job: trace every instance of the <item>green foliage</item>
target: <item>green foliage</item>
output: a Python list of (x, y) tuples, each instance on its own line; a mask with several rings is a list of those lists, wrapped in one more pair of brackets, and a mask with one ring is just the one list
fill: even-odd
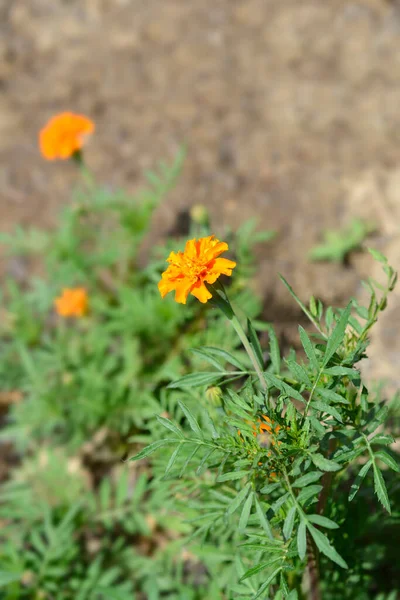
[(323, 243), (314, 247), (309, 254), (310, 259), (316, 261), (329, 261), (343, 263), (350, 252), (359, 249), (364, 241), (375, 229), (375, 227), (359, 219), (353, 219), (346, 227), (341, 230), (329, 230), (324, 233), (324, 239)]

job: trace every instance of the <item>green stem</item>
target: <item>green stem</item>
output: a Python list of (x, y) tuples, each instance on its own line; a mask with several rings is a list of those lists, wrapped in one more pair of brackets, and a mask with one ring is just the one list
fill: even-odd
[(243, 328), (238, 319), (233, 309), (228, 297), (222, 284), (218, 282), (218, 286), (212, 286), (214, 294), (213, 293), (212, 303), (219, 308), (220, 308), (232, 325), (241, 341), (254, 367), (263, 390), (267, 395), (268, 389), (266, 381), (264, 377), (256, 356)]
[(251, 345), (236, 315), (234, 315), (230, 320), (231, 323), (238, 335), (253, 365), (259, 379), (262, 388), (266, 393), (268, 389), (266, 382), (262, 372), (258, 363), (257, 358)]

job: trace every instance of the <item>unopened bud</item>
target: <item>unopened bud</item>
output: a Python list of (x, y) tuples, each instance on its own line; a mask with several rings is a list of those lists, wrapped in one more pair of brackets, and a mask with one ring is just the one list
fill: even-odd
[(213, 387), (209, 387), (206, 391), (206, 397), (209, 402), (214, 406), (221, 406), (222, 403), (221, 399), (222, 395), (222, 391), (220, 387), (216, 386), (211, 386)]
[(199, 225), (207, 226), (209, 222), (209, 217), (207, 209), (204, 205), (199, 204), (195, 204), (191, 209), (190, 212), (190, 216), (194, 223), (195, 223)]

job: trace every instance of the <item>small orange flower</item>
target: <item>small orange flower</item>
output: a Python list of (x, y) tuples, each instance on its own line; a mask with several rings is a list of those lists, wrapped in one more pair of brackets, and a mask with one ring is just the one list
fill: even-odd
[(84, 144), (86, 136), (92, 134), (95, 128), (94, 124), (90, 119), (85, 116), (69, 112), (65, 112), (51, 118), (39, 134), (39, 143), (41, 152), (45, 159), (49, 160), (62, 159), (68, 159), (75, 153), (81, 149)]
[(228, 250), (228, 244), (220, 241), (212, 236), (187, 241), (184, 252), (171, 252), (167, 260), (170, 264), (163, 274), (158, 286), (162, 299), (171, 291), (175, 290), (175, 302), (185, 304), (189, 293), (196, 297), (201, 303), (206, 303), (212, 296), (204, 283), (212, 284), (223, 274), (230, 276), (236, 263), (225, 258), (218, 258), (220, 254)]
[(88, 298), (86, 290), (83, 288), (63, 288), (61, 296), (55, 299), (54, 304), (58, 315), (65, 317), (82, 317), (87, 313), (88, 307)]

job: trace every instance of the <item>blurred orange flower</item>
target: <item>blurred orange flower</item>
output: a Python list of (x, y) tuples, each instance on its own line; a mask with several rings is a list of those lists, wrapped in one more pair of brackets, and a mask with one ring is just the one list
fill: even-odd
[(162, 275), (162, 279), (158, 284), (158, 288), (163, 299), (171, 291), (175, 290), (175, 302), (185, 304), (189, 294), (193, 294), (201, 303), (206, 303), (212, 296), (205, 283), (212, 284), (223, 274), (230, 276), (236, 264), (235, 262), (224, 258), (218, 258), (220, 254), (228, 250), (228, 244), (220, 241), (212, 236), (187, 241), (184, 252), (171, 252), (167, 260), (171, 264)]
[(49, 160), (62, 159), (68, 159), (81, 149), (84, 144), (86, 137), (94, 132), (95, 126), (93, 122), (85, 116), (69, 112), (65, 112), (51, 118), (39, 134), (39, 143), (41, 152), (45, 159)]
[(83, 288), (63, 288), (61, 296), (55, 299), (54, 304), (58, 315), (65, 317), (82, 317), (87, 313), (88, 307), (88, 298), (86, 290)]

